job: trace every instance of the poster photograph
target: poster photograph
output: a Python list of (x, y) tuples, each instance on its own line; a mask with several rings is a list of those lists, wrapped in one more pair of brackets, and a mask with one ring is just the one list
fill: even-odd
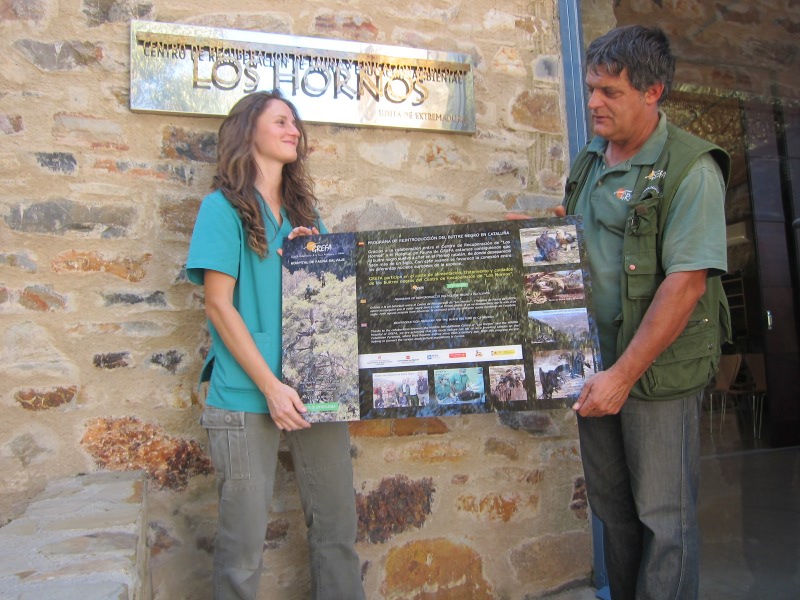
[(591, 280), (583, 259), (582, 229), (579, 216), (320, 235), (286, 240), (283, 253), (283, 376), (286, 383), (297, 389), (309, 411), (308, 418), (311, 422), (472, 414), (501, 411), (538, 410), (571, 406), (587, 376), (600, 369), (597, 337), (591, 305)]

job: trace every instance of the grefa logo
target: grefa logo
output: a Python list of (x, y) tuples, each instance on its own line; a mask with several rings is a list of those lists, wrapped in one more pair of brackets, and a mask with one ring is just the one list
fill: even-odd
[(323, 244), (319, 244), (315, 242), (311, 241), (306, 244), (305, 249), (310, 252), (317, 253), (324, 253), (330, 251), (332, 247), (331, 243)]

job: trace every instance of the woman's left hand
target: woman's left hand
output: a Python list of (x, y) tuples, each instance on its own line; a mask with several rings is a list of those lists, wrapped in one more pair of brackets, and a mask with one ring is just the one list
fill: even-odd
[(317, 227), (308, 228), (308, 227), (301, 226), (293, 228), (291, 232), (287, 235), (288, 239), (293, 239), (297, 237), (311, 235), (319, 235), (319, 231)]
[[(288, 233), (287, 239), (293, 239), (297, 237), (312, 235), (319, 235), (319, 231), (317, 227), (307, 227), (301, 226), (293, 228), (289, 234)], [(278, 249), (278, 253), (281, 257), (283, 253), (282, 249)]]

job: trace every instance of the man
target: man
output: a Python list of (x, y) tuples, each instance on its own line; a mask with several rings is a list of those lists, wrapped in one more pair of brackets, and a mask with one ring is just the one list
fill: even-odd
[(726, 271), (724, 196), (730, 160), (722, 150), (672, 126), (658, 107), (670, 90), (675, 67), (668, 40), (660, 29), (632, 26), (615, 29), (594, 41), (587, 50), (588, 107), (595, 136), (572, 164), (565, 201), (556, 213), (582, 215), (604, 370), (588, 378), (573, 408), (577, 413), (582, 456), (590, 505), (604, 526), (605, 559), (613, 600), (697, 599), (698, 592), (698, 537), (696, 507), (699, 478), (699, 416), (702, 391), (715, 372), (722, 342), (728, 337), (727, 305), (718, 276)]
[(453, 372), (449, 381), (451, 389), (451, 396), (456, 398), (469, 387), (469, 379), (465, 368), (461, 368), (457, 371)]

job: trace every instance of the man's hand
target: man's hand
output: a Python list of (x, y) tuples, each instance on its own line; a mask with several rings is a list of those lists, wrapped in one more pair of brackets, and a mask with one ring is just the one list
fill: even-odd
[(580, 415), (585, 417), (615, 414), (620, 411), (634, 385), (656, 359), (683, 331), (694, 308), (705, 290), (707, 270), (670, 273), (662, 282), (635, 335), (623, 353), (609, 370), (595, 374), (587, 380), (573, 408)]
[(572, 407), (581, 417), (595, 417), (618, 414), (628, 397), (631, 389), (635, 381), (631, 382), (622, 377), (612, 367), (608, 370), (597, 373), (589, 377), (586, 381), (578, 398)]

